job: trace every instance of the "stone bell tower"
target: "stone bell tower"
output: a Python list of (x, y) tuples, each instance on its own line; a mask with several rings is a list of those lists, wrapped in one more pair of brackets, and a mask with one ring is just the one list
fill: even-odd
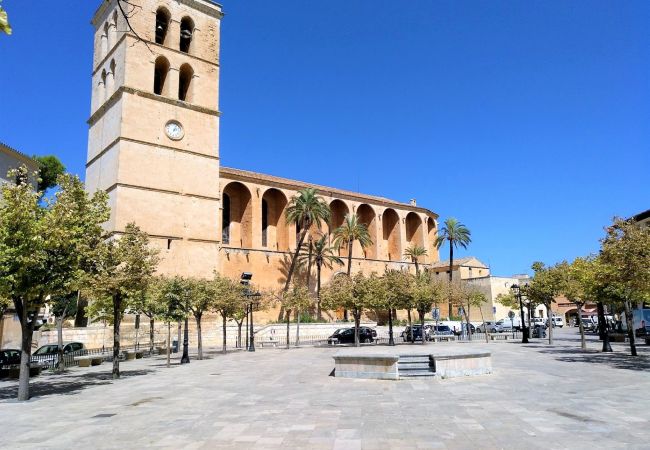
[(92, 82), (92, 98), (86, 176), (87, 190), (103, 189), (109, 194), (112, 213), (106, 229), (117, 234), (122, 233), (129, 222), (134, 222), (150, 235), (153, 243), (161, 249), (160, 273), (209, 277), (218, 265), (218, 220), (220, 216), (219, 175), (219, 63), (221, 7), (209, 0), (130, 0), (129, 4), (123, 3), (130, 27), (116, 0), (102, 1), (92, 20), (95, 31)]

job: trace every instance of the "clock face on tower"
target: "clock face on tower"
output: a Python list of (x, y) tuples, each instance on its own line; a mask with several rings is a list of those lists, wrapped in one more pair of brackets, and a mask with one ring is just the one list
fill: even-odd
[(184, 136), (184, 131), (182, 125), (177, 121), (173, 120), (168, 122), (165, 126), (165, 131), (168, 137), (173, 140), (181, 140)]

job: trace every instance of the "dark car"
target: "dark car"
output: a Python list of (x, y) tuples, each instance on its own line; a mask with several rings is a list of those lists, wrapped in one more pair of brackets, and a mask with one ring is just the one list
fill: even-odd
[[(422, 340), (422, 326), (418, 324), (414, 324), (413, 327), (412, 337), (414, 341)], [(404, 342), (411, 341), (411, 334), (409, 331), (409, 326), (407, 325), (403, 332), (400, 334)], [(431, 340), (430, 336), (433, 332), (433, 327), (430, 325), (424, 325), (424, 334), (426, 341)]]
[(432, 330), (434, 335), (454, 335), (453, 331), (449, 326), (445, 325), (436, 325), (438, 326), (433, 326)]
[(0, 367), (4, 366), (19, 365), (21, 358), (21, 351), (16, 349), (4, 349), (0, 351)]
[[(345, 328), (337, 329), (328, 339), (328, 344), (335, 344), (346, 343), (351, 344), (355, 343), (355, 327)], [(363, 326), (359, 328), (359, 341), (363, 343), (371, 343), (375, 341), (377, 334), (376, 330), (367, 327)]]

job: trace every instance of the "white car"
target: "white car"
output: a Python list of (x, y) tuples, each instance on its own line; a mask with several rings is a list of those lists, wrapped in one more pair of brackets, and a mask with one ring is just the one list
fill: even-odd
[(487, 332), (486, 331), (486, 330), (492, 333), (501, 332), (505, 331), (504, 330), (503, 326), (497, 322), (489, 321), (485, 321), (487, 322), (484, 322), (476, 328), (476, 332), (481, 333)]

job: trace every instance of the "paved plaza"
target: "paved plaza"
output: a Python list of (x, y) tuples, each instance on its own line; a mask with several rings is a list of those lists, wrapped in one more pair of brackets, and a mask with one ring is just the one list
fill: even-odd
[[(650, 355), (644, 345), (637, 360), (624, 355), (628, 347), (615, 343), (615, 354), (596, 353), (600, 344), (591, 336), (587, 354), (580, 351), (576, 328), (560, 330), (556, 345), (550, 347), (539, 339), (526, 346), (515, 342), (426, 344), (429, 351), (452, 346), (492, 351), (494, 374), (467, 378), (388, 381), (343, 379), (330, 376), (336, 349), (307, 347), (293, 350), (265, 349), (256, 352), (210, 353), (210, 359), (167, 369), (163, 357), (123, 363), (123, 379), (110, 381), (110, 364), (84, 369), (71, 369), (63, 376), (42, 376), (32, 382), (34, 398), (25, 404), (14, 401), (16, 381), (0, 381), (0, 421), (3, 431), (0, 443), (1, 448), (181, 448), (185, 449), (240, 448), (373, 449), (402, 448), (482, 449), (589, 448), (646, 448), (650, 447)], [(402, 345), (406, 354), (411, 346)]]

